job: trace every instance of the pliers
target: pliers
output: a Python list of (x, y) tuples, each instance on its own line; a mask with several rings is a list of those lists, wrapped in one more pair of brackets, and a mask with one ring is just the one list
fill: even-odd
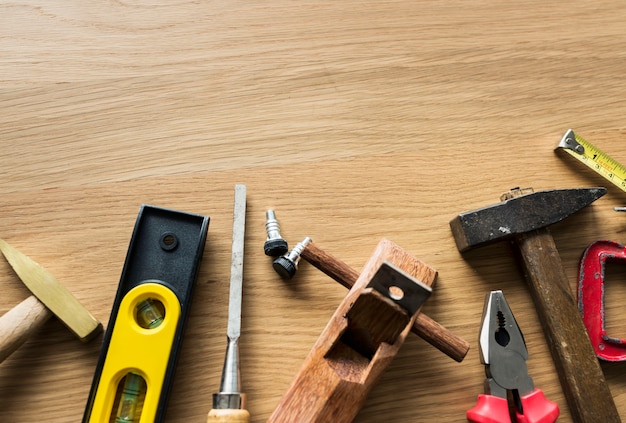
[(467, 412), (467, 421), (478, 423), (550, 423), (555, 422), (560, 412), (557, 404), (546, 399), (542, 391), (534, 387), (533, 380), (528, 374), (526, 363), (528, 353), (523, 336), (502, 291), (490, 291), (486, 297), (479, 339), (481, 361), (485, 366), (486, 375), (485, 384), (485, 394), (478, 395), (477, 405)]

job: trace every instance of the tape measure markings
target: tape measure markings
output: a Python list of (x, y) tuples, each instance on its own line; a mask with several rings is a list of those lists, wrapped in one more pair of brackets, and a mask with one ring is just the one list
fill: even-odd
[(556, 150), (562, 149), (569, 154), (609, 181), (626, 193), (626, 168), (616, 160), (604, 152), (569, 129), (562, 138)]

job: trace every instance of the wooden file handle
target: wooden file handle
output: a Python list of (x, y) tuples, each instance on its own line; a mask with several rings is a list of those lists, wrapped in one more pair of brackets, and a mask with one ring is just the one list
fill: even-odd
[(208, 415), (207, 423), (250, 423), (250, 415), (248, 411), (243, 409), (212, 409)]
[(578, 310), (575, 299), (553, 239), (546, 228), (517, 236), (516, 242), (534, 303), (542, 325), (544, 333), (560, 378), (560, 382), (574, 421), (582, 423), (611, 422), (621, 422), (620, 417)]
[(48, 308), (34, 296), (30, 296), (25, 300), (3, 315), (0, 319), (0, 362), (3, 361), (28, 339), (30, 335), (44, 324), (52, 315)]
[[(462, 361), (468, 353), (470, 346), (468, 342), (453, 333), (428, 316), (423, 313), (419, 313), (411, 329), (412, 332), (416, 334), (448, 356), (458, 362)], [(345, 287), (349, 289), (353, 286), (359, 276), (358, 272), (345, 263), (316, 246), (313, 242), (309, 242), (301, 253), (301, 257), (330, 277)]]

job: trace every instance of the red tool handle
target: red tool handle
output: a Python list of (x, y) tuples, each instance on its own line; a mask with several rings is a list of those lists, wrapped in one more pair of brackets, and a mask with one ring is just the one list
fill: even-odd
[(560, 413), (560, 411), (557, 403), (548, 400), (540, 389), (536, 389), (529, 394), (522, 397), (521, 398), (524, 414), (522, 415), (517, 414), (517, 419), (518, 423), (552, 423), (556, 421)]
[(490, 395), (482, 394), (478, 396), (478, 398), (476, 406), (466, 412), (468, 422), (475, 423), (509, 423), (511, 422), (508, 403), (506, 399)]
[[(557, 404), (548, 400), (540, 389), (536, 389), (532, 392), (522, 397), (521, 400), (524, 414), (516, 413), (517, 423), (551, 423), (555, 422), (559, 415), (560, 411)], [(467, 418), (469, 422), (478, 423), (511, 423), (509, 411), (509, 405), (506, 399), (490, 395), (483, 394), (478, 396), (477, 405), (467, 412)]]

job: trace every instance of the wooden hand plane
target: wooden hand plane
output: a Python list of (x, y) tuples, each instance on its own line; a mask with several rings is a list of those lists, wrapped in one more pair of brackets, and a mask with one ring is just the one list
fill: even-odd
[(302, 367), (269, 419), (268, 423), (315, 422), (350, 423), (359, 412), (373, 386), (396, 355), (406, 339), (423, 303), (429, 296), (438, 273), (389, 240), (383, 239), (379, 244), (357, 280), (333, 315), (307, 357)]

